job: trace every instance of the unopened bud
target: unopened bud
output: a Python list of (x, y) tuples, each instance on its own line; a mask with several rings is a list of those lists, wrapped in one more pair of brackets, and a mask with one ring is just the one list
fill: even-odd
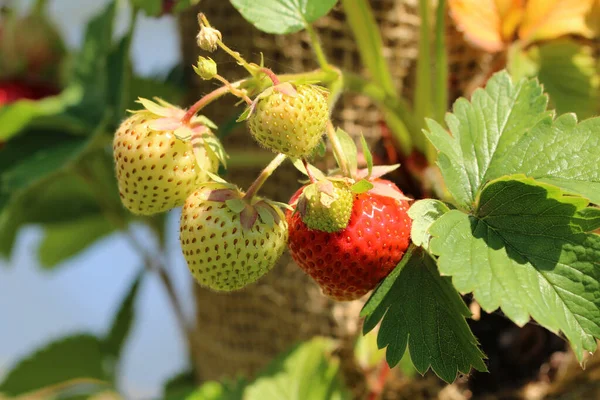
[(211, 27), (208, 27), (204, 25), (200, 25), (200, 30), (197, 36), (197, 43), (200, 48), (204, 50), (212, 52), (216, 50), (218, 46), (218, 43), (222, 38), (220, 31)]
[(214, 78), (217, 74), (217, 66), (215, 61), (210, 58), (199, 56), (198, 60), (197, 65), (193, 66), (195, 72), (204, 80), (209, 80)]

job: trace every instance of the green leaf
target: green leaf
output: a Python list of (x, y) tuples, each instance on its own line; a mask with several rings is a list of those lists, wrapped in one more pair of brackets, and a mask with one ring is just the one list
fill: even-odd
[[(317, 180), (323, 180), (326, 178), (324, 173), (321, 171), (316, 167), (309, 163), (307, 163), (309, 169), (312, 176)], [(295, 168), (303, 174), (307, 176), (308, 176), (308, 174), (303, 162), (301, 159), (291, 158), (290, 158)]]
[[(430, 24), (430, 12), (431, 4), (430, 0), (418, 0), (419, 15), (421, 22), (419, 25), (418, 52), (416, 70), (415, 84), (418, 89), (414, 94), (414, 111), (419, 127), (423, 127), (426, 118), (432, 117), (433, 100), (431, 95), (433, 95), (431, 82), (432, 78), (431, 44), (432, 40), (430, 36), (431, 27)], [(422, 141), (422, 136), (415, 135), (413, 139), (420, 138)], [(418, 146), (422, 152), (425, 150), (422, 146)]]
[(366, 177), (368, 179), (370, 178), (373, 171), (373, 158), (371, 152), (365, 139), (363, 134), (361, 133), (360, 137), (361, 143), (362, 152), (365, 158), (365, 160), (367, 164), (367, 168), (368, 174)]
[(225, 380), (220, 382), (214, 381), (210, 381), (206, 382), (199, 388), (186, 397), (185, 400), (248, 400), (244, 395), (244, 390), (247, 382), (243, 379), (239, 379), (236, 381)]
[(189, 8), (196, 5), (201, 1), (199, 0), (178, 0), (175, 5), (174, 8), (174, 12), (177, 13), (184, 11), (188, 8)]
[[(69, 87), (57, 96), (49, 97), (37, 101), (27, 100), (20, 101), (0, 107), (0, 141), (6, 141), (20, 132), (27, 126), (36, 120), (36, 118), (57, 116), (62, 113), (70, 106), (77, 103), (82, 96), (82, 92), (74, 87)], [(57, 117), (53, 121), (46, 119), (46, 124), (56, 121), (63, 121)]]
[(433, 100), (434, 120), (442, 121), (447, 110), (449, 102), (448, 87), (450, 82), (449, 77), (448, 47), (446, 43), (446, 19), (447, 9), (446, 0), (438, 0), (436, 8), (434, 44), (435, 54), (434, 60), (433, 95)]
[(364, 193), (368, 191), (374, 187), (374, 185), (370, 182), (365, 179), (363, 179), (353, 184), (351, 187), (352, 192), (357, 194)]
[(100, 145), (98, 138), (103, 133), (107, 120), (106, 118), (97, 125), (94, 135), (89, 137), (73, 136), (49, 129), (28, 131), (7, 143), (0, 151), (0, 216), (4, 208), (10, 203), (10, 199), (14, 196), (43, 179), (65, 170), (77, 161), (85, 150), (89, 150), (88, 156), (95, 147)]
[(203, 141), (204, 147), (209, 154), (212, 153), (223, 167), (227, 169), (227, 162), (228, 156), (222, 144), (218, 138), (212, 134), (203, 134)]
[(558, 186), (565, 190), (576, 193), (585, 197), (595, 204), (600, 204), (600, 168), (598, 162), (598, 148), (600, 148), (600, 118), (591, 118), (578, 123), (574, 114), (565, 114), (553, 121), (548, 118), (541, 121), (526, 135), (522, 136), (512, 147), (498, 157), (489, 170), (487, 177), (490, 179), (510, 174), (523, 174), (546, 183)]
[(461, 98), (454, 105), (453, 114), (448, 114), (446, 121), (452, 133), (451, 137), (436, 121), (427, 121), (430, 129), (428, 136), (440, 153), (438, 162), (448, 188), (458, 205), (464, 209), (472, 209), (477, 194), (486, 182), (510, 174), (524, 174), (528, 176), (589, 198), (594, 204), (600, 204), (600, 172), (596, 150), (600, 144), (600, 118), (588, 119), (578, 124), (575, 115), (566, 114), (554, 120), (546, 110), (546, 98), (542, 95), (540, 85), (534, 80), (522, 80), (514, 84), (506, 73), (502, 72), (493, 76), (484, 90), (480, 89), (473, 94), (471, 103)]
[(540, 85), (535, 80), (522, 80), (514, 84), (508, 74), (504, 71), (494, 75), (488, 82), (485, 89), (479, 89), (474, 92), (470, 102), (462, 98), (454, 102), (453, 113), (447, 114), (446, 121), (452, 136), (434, 120), (427, 120), (429, 130), (426, 135), (439, 152), (438, 163), (449, 191), (462, 209), (470, 209), (473, 205), (476, 196), (483, 184), (491, 179), (499, 177), (490, 172), (497, 160), (498, 156), (505, 154), (514, 149), (514, 144), (525, 135), (541, 120), (550, 116), (546, 111), (547, 99), (542, 93)]
[(267, 224), (265, 225), (270, 226), (275, 222), (274, 217), (272, 213), (272, 211), (270, 211), (271, 207), (267, 205), (257, 205), (259, 206), (255, 206), (255, 208), (259, 215), (259, 217), (262, 223)]
[(109, 100), (109, 95), (114, 88), (109, 88), (108, 65), (110, 55), (113, 49), (113, 30), (116, 11), (116, 1), (113, 0), (97, 15), (88, 23), (82, 47), (74, 62), (74, 73), (70, 80), (71, 84), (83, 88), (84, 96), (80, 103), (69, 110), (70, 114), (88, 122), (93, 126), (104, 117)]
[[(342, 151), (348, 165), (352, 174), (355, 174), (357, 170), (357, 150), (356, 145), (354, 141), (350, 136), (350, 135), (340, 128), (337, 128), (336, 135), (341, 145)], [(341, 163), (337, 159), (337, 154), (334, 153), (338, 162), (338, 166)]]
[(29, 186), (45, 176), (57, 171), (76, 158), (84, 148), (87, 143), (87, 138), (72, 136), (50, 131), (40, 131), (31, 131), (7, 143), (0, 153), (0, 172), (0, 191), (10, 193)]
[(9, 396), (17, 396), (52, 385), (78, 378), (86, 378), (106, 381), (106, 375), (103, 369), (103, 359), (100, 340), (92, 335), (83, 334), (67, 337), (51, 343), (22, 360), (8, 372), (4, 380), (0, 385), (0, 393)]
[[(157, 17), (163, 15), (164, 5), (167, 2), (164, 0), (129, 0), (133, 7), (143, 11), (147, 16), (153, 17)], [(188, 8), (198, 4), (200, 0), (176, 0), (171, 13), (179, 13), (186, 10)]]
[(347, 18), (347, 22), (353, 33), (363, 63), (369, 71), (372, 80), (378, 84), (389, 95), (396, 96), (397, 91), (385, 58), (383, 54), (383, 42), (380, 34), (379, 29), (371, 8), (367, 0), (341, 0)]
[(328, 13), (333, 7), (338, 0), (262, 0), (259, 2), (252, 0), (231, 0), (232, 5), (239, 11), (246, 20), (254, 25), (258, 29), (268, 33), (277, 34), (287, 34), (297, 32), (303, 29), (307, 26)]
[(385, 308), (380, 307), (396, 281), (402, 270), (410, 259), (411, 259), (416, 249), (415, 246), (410, 245), (407, 251), (401, 260), (388, 276), (384, 280), (380, 282), (364, 305), (360, 313), (360, 317), (363, 318), (371, 316), (365, 323), (363, 329), (365, 333), (372, 330), (383, 315), (383, 312), (376, 318), (372, 318), (376, 310), (385, 312)]
[(130, 2), (135, 9), (141, 10), (148, 16), (154, 17), (159, 16), (162, 12), (162, 8), (163, 0), (130, 0)]
[(17, 233), (21, 226), (31, 223), (54, 224), (66, 223), (80, 219), (84, 219), (100, 215), (101, 211), (96, 199), (93, 194), (83, 181), (74, 175), (63, 173), (41, 181), (33, 186), (28, 190), (13, 198), (4, 211), (0, 213), (0, 255), (9, 256)]
[(325, 143), (323, 139), (321, 139), (318, 143), (314, 151), (315, 151), (315, 155), (318, 157), (325, 157), (327, 150), (326, 144)]
[(241, 199), (230, 199), (225, 201), (225, 202), (227, 206), (232, 212), (237, 213), (241, 213), (246, 207), (247, 203)]
[(188, 399), (193, 392), (197, 390), (197, 386), (194, 373), (193, 371), (184, 371), (169, 379), (164, 386), (162, 400), (181, 400)]
[(273, 361), (266, 368), (246, 389), (244, 393), (244, 400), (262, 400), (267, 399), (290, 400), (300, 399), (323, 400), (338, 400), (351, 399), (348, 391), (343, 387), (339, 375), (339, 361), (327, 355), (333, 350), (333, 344), (331, 340), (324, 338), (316, 338), (310, 341), (297, 345), (287, 352), (279, 356)]
[[(408, 347), (413, 364), (419, 373), (423, 374), (430, 368), (441, 378), (449, 383), (455, 380), (458, 372), (468, 373), (472, 367), (480, 371), (487, 371), (483, 361), (484, 355), (478, 347), (477, 341), (468, 327), (465, 318), (470, 316), (470, 312), (452, 285), (450, 279), (439, 275), (433, 259), (421, 249), (416, 249), (413, 253), (405, 255), (401, 263), (393, 272), (393, 278), (387, 278), (376, 290), (372, 297), (376, 297), (379, 301), (367, 303), (361, 314), (366, 316), (363, 332), (369, 332), (381, 319), (381, 324), (378, 334), (378, 346), (382, 348), (387, 346), (386, 359), (391, 367), (397, 365)], [(384, 291), (383, 296), (377, 292)]]
[(472, 292), (483, 310), (490, 312), (500, 307), (509, 318), (522, 327), (531, 317), (543, 326), (554, 332), (562, 331), (573, 347), (576, 355), (581, 360), (584, 350), (591, 352), (596, 349), (596, 338), (600, 338), (600, 250), (600, 234), (585, 233), (600, 227), (600, 210), (588, 207), (586, 199), (569, 196), (558, 188), (521, 176), (509, 176), (490, 182), (482, 192), (475, 212), (471, 215), (453, 210), (442, 215), (429, 229), (431, 236), (430, 251), (439, 256), (438, 263), (441, 274), (452, 276), (454, 286), (461, 292)]
[[(114, 174), (112, 156), (103, 150), (87, 153), (85, 159), (79, 162), (74, 169), (77, 174), (65, 169), (42, 178), (26, 189), (14, 193), (4, 210), (0, 210), (0, 254), (9, 257), (19, 228), (27, 224), (40, 224), (54, 226), (66, 225), (76, 222), (81, 219), (85, 220), (102, 218), (103, 213), (97, 196), (101, 196), (104, 203), (103, 207), (109, 208), (111, 215), (125, 219), (131, 216), (122, 207)], [(86, 171), (86, 181), (80, 174)]]
[(128, 109), (136, 109), (140, 107), (137, 101), (140, 98), (150, 98), (157, 97), (173, 104), (180, 104), (184, 98), (184, 88), (164, 80), (162, 77), (146, 77), (132, 76), (130, 84), (130, 95), (125, 108)]
[(99, 239), (113, 232), (115, 228), (113, 224), (102, 214), (98, 214), (74, 220), (46, 225), (44, 231), (44, 236), (40, 244), (38, 251), (39, 259), (42, 266), (46, 268), (52, 268), (84, 250)]
[(587, 118), (600, 114), (600, 61), (594, 56), (592, 46), (588, 46), (569, 39), (559, 39), (546, 42), (539, 45), (530, 47), (526, 51), (517, 46), (513, 46), (509, 53), (508, 68), (515, 77), (532, 77), (537, 75), (545, 90), (550, 95), (550, 103), (559, 113), (574, 112), (581, 118)]
[(408, 212), (408, 214), (412, 220), (411, 233), (411, 239), (414, 244), (428, 250), (431, 237), (429, 233), (429, 229), (432, 224), (444, 214), (450, 210), (446, 204), (438, 200), (432, 199), (423, 199), (413, 203)]
[[(119, 360), (135, 319), (135, 303), (142, 278), (144, 274), (143, 268), (137, 275), (130, 287), (119, 308), (113, 320), (109, 331), (103, 340), (102, 347), (104, 355), (111, 363), (113, 367)], [(115, 377), (115, 368), (111, 368), (111, 376)]]
[(131, 44), (135, 26), (136, 17), (133, 17), (128, 32), (111, 51), (108, 56), (107, 71), (108, 88), (109, 88), (107, 100), (110, 107), (114, 108), (112, 128), (116, 129), (126, 116), (126, 112), (131, 96), (131, 85), (133, 72), (130, 54)]

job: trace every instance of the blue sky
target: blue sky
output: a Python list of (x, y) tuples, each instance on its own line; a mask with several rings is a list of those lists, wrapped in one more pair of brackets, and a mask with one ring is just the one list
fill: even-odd
[[(51, 272), (40, 270), (35, 252), (40, 235), (40, 228), (33, 227), (22, 230), (12, 259), (0, 262), (0, 378), (18, 359), (51, 340), (69, 334), (81, 332), (103, 333), (107, 330), (115, 310), (141, 265), (140, 260), (119, 234), (101, 241)], [(185, 368), (185, 351), (181, 336), (164, 292), (157, 279), (149, 274), (144, 281), (137, 304), (137, 319), (125, 351), (122, 368), (121, 386), (129, 398), (147, 398), (158, 395), (165, 380)], [(133, 43), (133, 53), (137, 71), (143, 75), (166, 71), (179, 60), (179, 48), (175, 20), (169, 16), (158, 19), (141, 19)], [(51, 15), (57, 22), (69, 47), (76, 48), (81, 44), (86, 21), (105, 5), (107, 1), (87, 0), (50, 0)], [(187, 308), (188, 314), (193, 314), (191, 281), (177, 244), (171, 242), (170, 269), (175, 278), (178, 291)], [(129, 11), (125, 2), (121, 2), (118, 22), (119, 32), (125, 31)], [(169, 224), (170, 240), (177, 240), (177, 212), (173, 212)], [(152, 238), (141, 228), (134, 231), (146, 244)], [(31, 1), (13, 1), (21, 8), (26, 8)]]

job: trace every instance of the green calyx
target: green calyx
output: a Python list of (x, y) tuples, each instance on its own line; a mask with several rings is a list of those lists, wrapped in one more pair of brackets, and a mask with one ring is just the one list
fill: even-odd
[(220, 182), (211, 182), (204, 184), (200, 192), (199, 198), (213, 202), (224, 203), (232, 213), (238, 215), (242, 229), (247, 230), (251, 230), (257, 223), (269, 227), (274, 225), (278, 225), (281, 221), (285, 221), (285, 216), (281, 208), (281, 203), (275, 202), (261, 197), (255, 196), (250, 200), (244, 199), (244, 193), (232, 184)]
[(334, 180), (324, 179), (309, 185), (305, 187), (302, 195), (298, 201), (297, 209), (308, 228), (322, 231), (330, 233), (337, 232), (346, 228), (349, 222), (353, 205), (354, 195), (349, 184), (343, 180)]

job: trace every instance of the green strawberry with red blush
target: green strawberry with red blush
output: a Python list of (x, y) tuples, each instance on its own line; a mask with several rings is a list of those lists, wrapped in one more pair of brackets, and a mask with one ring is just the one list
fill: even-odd
[[(302, 217), (298, 212), (287, 211), (286, 215), (289, 228), (289, 240), (288, 245), (292, 256), (298, 265), (319, 284), (326, 296), (339, 301), (348, 301), (358, 299), (370, 291), (395, 268), (404, 255), (410, 243), (411, 220), (407, 213), (409, 204), (402, 192), (390, 181), (378, 179), (371, 182), (374, 186), (371, 190), (355, 195), (349, 222), (344, 229), (332, 233), (311, 229), (303, 222)], [(294, 204), (303, 192), (304, 186), (290, 199), (290, 204)]]
[(188, 197), (183, 207), (181, 216), (180, 233), (181, 247), (191, 273), (200, 285), (219, 291), (231, 291), (240, 289), (255, 282), (271, 270), (285, 249), (288, 232), (284, 215), (277, 204), (266, 199), (254, 196), (251, 200), (244, 198), (244, 193), (229, 185), (218, 183), (211, 183), (202, 186)]
[(144, 108), (135, 112), (121, 123), (114, 136), (113, 151), (117, 179), (121, 198), (124, 206), (134, 214), (151, 215), (169, 210), (183, 205), (186, 199), (200, 184), (211, 180), (209, 174), (217, 171), (219, 163), (225, 163), (225, 156), (220, 143), (210, 130), (211, 122), (202, 116), (194, 117), (189, 125), (183, 124), (182, 119), (186, 111), (159, 99), (157, 103), (144, 99), (138, 99)]

